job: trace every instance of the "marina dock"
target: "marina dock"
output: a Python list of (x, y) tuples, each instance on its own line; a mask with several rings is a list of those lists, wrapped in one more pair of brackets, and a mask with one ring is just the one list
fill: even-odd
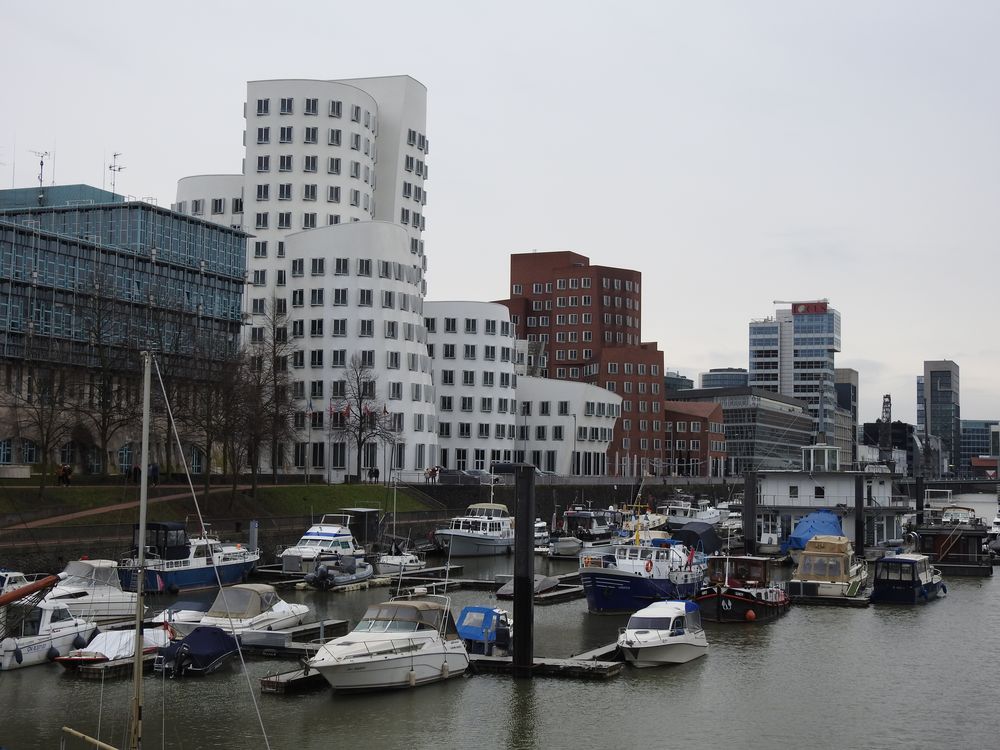
[[(534, 657), (532, 673), (537, 676), (562, 677), (580, 679), (598, 679), (605, 680), (619, 675), (625, 667), (624, 662), (592, 660), (582, 659), (578, 657), (565, 659), (540, 657)], [(512, 673), (514, 669), (512, 657), (489, 656), (469, 654), (470, 668), (474, 674), (485, 673), (496, 673), (505, 674)]]
[(327, 619), (277, 631), (246, 631), (240, 637), (241, 647), (245, 652), (265, 657), (278, 657), (299, 658), (311, 656), (317, 649), (317, 644), (335, 637), (346, 635), (349, 630), (349, 620)]

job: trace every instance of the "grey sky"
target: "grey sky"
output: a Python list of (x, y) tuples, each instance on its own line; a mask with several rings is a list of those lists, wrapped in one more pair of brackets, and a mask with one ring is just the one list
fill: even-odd
[(747, 366), (747, 320), (773, 314), (772, 300), (827, 297), (843, 316), (843, 348), (837, 363), (860, 370), (863, 420), (878, 416), (882, 393), (892, 393), (896, 417), (914, 420), (915, 380), (924, 359), (952, 358), (960, 364), (964, 418), (1000, 418), (1000, 304), (996, 301), (1000, 184), (1000, 45), (1000, 4), (967, 0), (961, 2), (555, 2), (173, 3), (62, 3), (8, 5), (3, 12), (0, 184), (31, 185), (38, 175), (33, 149), (55, 152), (55, 181), (101, 184), (113, 151), (123, 152), (118, 191), (171, 203), (177, 178), (190, 174), (240, 171), (245, 80), (286, 77), (323, 78), (409, 74), (428, 86), (428, 134), (431, 140), (427, 242), (430, 299), (494, 299), (506, 296), (509, 252), (569, 249), (589, 255), (594, 263), (636, 268), (644, 273), (643, 337), (659, 341), (668, 366), (692, 377), (712, 366)]

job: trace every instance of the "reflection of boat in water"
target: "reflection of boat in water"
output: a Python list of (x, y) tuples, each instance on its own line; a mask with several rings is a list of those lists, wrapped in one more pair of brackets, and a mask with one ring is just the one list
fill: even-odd
[(806, 544), (800, 554), (798, 564), (792, 578), (788, 584), (788, 591), (792, 601), (808, 601), (821, 604), (823, 599), (828, 599), (832, 604), (844, 599), (858, 597), (865, 587), (868, 575), (867, 562), (862, 558), (855, 557), (853, 547), (849, 539), (843, 536), (815, 535)]
[(317, 669), (335, 690), (348, 691), (374, 690), (411, 687), (443, 680), (463, 674), (468, 667), (469, 659), (464, 642), (459, 635), (451, 614), (449, 598), (430, 595), (418, 600), (395, 599), (379, 604), (370, 605), (353, 631), (347, 635), (328, 641), (307, 664), (307, 669)]
[(751, 622), (775, 619), (788, 610), (790, 601), (785, 589), (774, 582), (772, 574), (773, 559), (756, 556), (741, 556), (713, 555), (708, 558), (708, 581), (695, 598), (702, 610), (703, 616), (706, 620), (718, 622)]
[(649, 667), (687, 662), (707, 654), (708, 650), (707, 638), (701, 623), (699, 606), (692, 601), (663, 601), (654, 603), (630, 616), (627, 626), (621, 630), (618, 639), (618, 646), (626, 661), (636, 667)]
[(911, 604), (922, 603), (943, 596), (948, 592), (940, 572), (932, 566), (927, 555), (912, 553), (880, 557), (875, 563), (875, 572), (871, 599), (873, 603), (892, 603)]

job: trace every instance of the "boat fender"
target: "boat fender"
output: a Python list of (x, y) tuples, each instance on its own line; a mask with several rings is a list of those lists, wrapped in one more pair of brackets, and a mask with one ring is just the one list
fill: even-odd
[(55, 646), (51, 646), (46, 653), (46, 659), (51, 662), (55, 660), (60, 655), (58, 650)]
[(651, 573), (653, 569), (653, 564), (652, 560), (647, 560), (645, 563), (645, 569), (647, 573)]
[(450, 671), (447, 662), (442, 665), (441, 672), (442, 679), (448, 679)]
[(941, 588), (941, 593), (946, 595), (948, 591), (947, 590), (946, 584), (942, 583)]
[(751, 609), (746, 612), (745, 618), (748, 622), (752, 622), (756, 620), (756, 612)]
[(75, 649), (82, 649), (87, 643), (86, 639), (84, 638), (82, 634), (78, 633), (74, 639), (72, 644)]
[(14, 659), (17, 664), (23, 664), (23, 652), (19, 647), (15, 647), (13, 653)]
[(415, 671), (411, 669), (408, 674), (408, 684), (410, 687), (414, 687), (416, 682), (416, 675)]

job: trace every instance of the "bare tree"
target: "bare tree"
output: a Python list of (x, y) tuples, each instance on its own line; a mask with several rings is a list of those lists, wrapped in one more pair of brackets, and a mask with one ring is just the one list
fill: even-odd
[(355, 449), (357, 477), (361, 477), (364, 446), (372, 443), (385, 443), (394, 441), (391, 417), (384, 403), (377, 399), (377, 376), (372, 366), (364, 362), (356, 352), (351, 358), (345, 372), (343, 398), (334, 402), (331, 430), (336, 434), (341, 434)]

